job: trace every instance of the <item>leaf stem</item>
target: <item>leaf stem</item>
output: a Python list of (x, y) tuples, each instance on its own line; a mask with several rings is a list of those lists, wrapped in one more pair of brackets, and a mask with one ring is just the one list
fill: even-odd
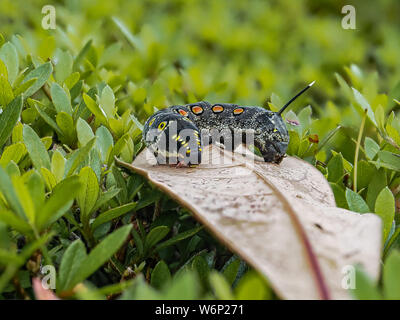
[(353, 187), (353, 191), (356, 192), (357, 192), (357, 175), (359, 150), (360, 149), (361, 141), (365, 124), (367, 113), (367, 109), (365, 109), (364, 112), (364, 116), (363, 116), (359, 131), (358, 137), (356, 145), (355, 155), (354, 164), (354, 170)]

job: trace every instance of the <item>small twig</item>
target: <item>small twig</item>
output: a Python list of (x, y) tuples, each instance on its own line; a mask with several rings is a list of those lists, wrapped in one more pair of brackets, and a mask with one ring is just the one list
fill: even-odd
[(46, 84), (44, 84), (41, 88), (47, 97), (51, 102), (53, 102), (50, 91), (49, 90), (48, 85)]
[(358, 164), (357, 166), (358, 160), (359, 152), (362, 136), (365, 124), (367, 114), (367, 110), (365, 108), (364, 112), (364, 116), (363, 116), (359, 131), (359, 133), (357, 141), (355, 153), (354, 166), (353, 191), (356, 192), (357, 192), (357, 174)]
[(15, 275), (12, 281), (18, 295), (25, 300), (31, 300), (29, 296), (23, 287), (22, 287), (18, 277), (16, 276)]
[(153, 221), (158, 217), (160, 216), (161, 210), (161, 200), (158, 200), (157, 202), (156, 200), (155, 207), (152, 220)]

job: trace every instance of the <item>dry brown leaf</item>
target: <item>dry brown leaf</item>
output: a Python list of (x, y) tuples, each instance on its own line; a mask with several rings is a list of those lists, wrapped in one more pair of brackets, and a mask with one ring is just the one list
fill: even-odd
[(202, 164), (195, 168), (178, 168), (157, 165), (154, 156), (146, 149), (138, 155), (132, 165), (118, 161), (118, 163), (144, 176), (182, 205), (188, 208), (198, 220), (233, 251), (266, 276), (278, 295), (285, 299), (350, 299), (350, 293), (342, 287), (345, 266), (360, 264), (371, 277), (376, 279), (379, 274), (381, 243), (381, 221), (375, 214), (360, 214), (336, 207), (333, 194), (327, 181), (318, 170), (306, 162), (293, 157), (286, 157), (280, 165), (256, 161), (249, 151), (245, 148), (240, 151), (248, 156), (233, 154), (212, 145), (204, 149)]

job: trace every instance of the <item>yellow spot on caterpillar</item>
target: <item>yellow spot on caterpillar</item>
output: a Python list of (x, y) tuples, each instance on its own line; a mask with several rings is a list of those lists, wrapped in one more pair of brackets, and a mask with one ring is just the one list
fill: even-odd
[(166, 126), (166, 122), (164, 121), (160, 123), (158, 127), (158, 131), (159, 129), (160, 131), (164, 129)]
[(275, 127), (273, 131), (274, 132), (278, 132), (278, 131)]
[(154, 123), (155, 119), (154, 117), (149, 123), (149, 127), (150, 126)]

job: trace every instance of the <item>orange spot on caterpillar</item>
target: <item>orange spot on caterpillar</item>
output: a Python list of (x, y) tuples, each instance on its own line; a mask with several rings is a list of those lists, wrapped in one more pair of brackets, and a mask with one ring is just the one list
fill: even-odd
[(244, 112), (244, 109), (242, 108), (236, 108), (233, 110), (233, 114), (236, 115), (238, 115)]
[(192, 105), (191, 110), (194, 114), (198, 115), (202, 113), (203, 113), (203, 108), (199, 106), (193, 106)]
[(212, 107), (212, 111), (215, 113), (219, 113), (223, 111), (224, 109), (224, 107), (219, 105), (216, 105)]
[(188, 114), (185, 110), (181, 109), (178, 110), (178, 111), (181, 115), (186, 117), (187, 115), (188, 117)]

